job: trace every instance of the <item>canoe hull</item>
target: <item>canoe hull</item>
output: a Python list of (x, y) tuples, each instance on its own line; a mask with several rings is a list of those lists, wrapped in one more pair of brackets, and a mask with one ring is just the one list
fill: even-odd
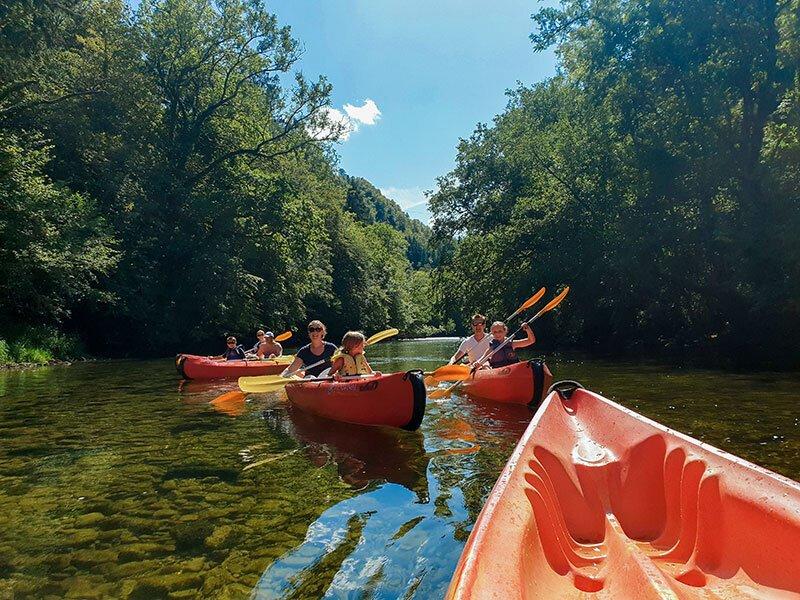
[(526, 431), (499, 478), (475, 524), (450, 585), (448, 599), (507, 598), (523, 599), (546, 598), (794, 598), (800, 591), (800, 485), (663, 426), (588, 391), (579, 388), (568, 398), (555, 392), (548, 395)]
[(420, 371), (410, 371), (406, 373), (397, 373), (340, 382), (329, 380), (301, 382), (287, 385), (286, 390), (289, 401), (303, 411), (332, 420), (363, 425), (390, 426), (415, 431), (421, 423), (425, 408), (426, 391)]
[(552, 376), (546, 364), (540, 360), (529, 360), (504, 367), (478, 370), (465, 381), (462, 387), (466, 394), (479, 399), (500, 402), (538, 406), (552, 381)]
[(227, 379), (237, 379), (241, 377), (280, 374), (286, 367), (289, 362), (259, 361), (252, 360), (246, 361), (242, 360), (230, 361), (214, 361), (202, 356), (179, 354), (176, 358), (176, 368), (180, 376), (185, 379), (196, 380)]

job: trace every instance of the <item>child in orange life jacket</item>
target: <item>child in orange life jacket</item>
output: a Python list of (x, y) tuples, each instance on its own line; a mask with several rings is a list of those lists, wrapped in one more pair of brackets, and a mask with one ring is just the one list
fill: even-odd
[(343, 376), (351, 376), (374, 373), (364, 355), (364, 350), (366, 339), (364, 335), (359, 332), (349, 331), (344, 335), (340, 349), (334, 356), (332, 366), (329, 374), (339, 380)]

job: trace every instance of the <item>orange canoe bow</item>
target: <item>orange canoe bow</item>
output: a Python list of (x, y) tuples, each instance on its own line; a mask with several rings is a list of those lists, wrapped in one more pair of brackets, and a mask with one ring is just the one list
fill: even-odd
[(664, 427), (596, 394), (563, 382), (546, 398), (505, 467), (476, 522), (447, 592), (450, 599), (558, 599), (580, 598), (624, 599), (800, 598), (800, 484)]

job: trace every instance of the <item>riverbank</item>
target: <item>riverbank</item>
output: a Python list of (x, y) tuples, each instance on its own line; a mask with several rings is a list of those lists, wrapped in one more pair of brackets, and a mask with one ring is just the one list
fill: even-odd
[(77, 361), (85, 361), (91, 359), (87, 354), (80, 340), (77, 336), (43, 328), (28, 329), (0, 338), (0, 370), (27, 370), (47, 366), (67, 365)]

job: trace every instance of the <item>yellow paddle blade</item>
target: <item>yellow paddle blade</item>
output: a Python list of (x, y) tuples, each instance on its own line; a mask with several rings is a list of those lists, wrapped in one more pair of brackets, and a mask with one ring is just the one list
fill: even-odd
[(428, 387), (433, 387), (438, 384), (438, 380), (436, 379), (431, 375), (427, 375), (424, 379), (423, 381), (425, 386)]
[(211, 400), (210, 404), (214, 405), (218, 405), (228, 403), (240, 401), (244, 401), (245, 397), (245, 394), (238, 390), (235, 390), (221, 395)]
[(393, 336), (399, 334), (399, 330), (395, 328), (391, 328), (377, 333), (369, 337), (366, 341), (366, 345), (368, 346)]
[(291, 331), (287, 331), (285, 332), (280, 334), (273, 339), (277, 342), (281, 342), (287, 340), (292, 337), (293, 333)]
[(282, 355), (272, 359), (267, 359), (270, 361), (280, 364), (290, 364), (295, 359), (294, 355)]
[(302, 381), (301, 377), (283, 377), (279, 375), (266, 375), (268, 376), (240, 377), (238, 381), (239, 388), (244, 392), (253, 393), (272, 392), (294, 381)]

